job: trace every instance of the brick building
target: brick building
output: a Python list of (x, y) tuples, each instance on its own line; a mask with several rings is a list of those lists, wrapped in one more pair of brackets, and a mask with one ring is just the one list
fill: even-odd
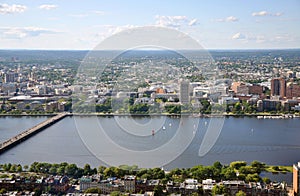
[(271, 80), (271, 94), (272, 96), (276, 96), (285, 97), (286, 95), (286, 82), (284, 78), (275, 78)]
[(289, 83), (286, 88), (286, 96), (287, 98), (300, 97), (300, 85), (291, 83)]

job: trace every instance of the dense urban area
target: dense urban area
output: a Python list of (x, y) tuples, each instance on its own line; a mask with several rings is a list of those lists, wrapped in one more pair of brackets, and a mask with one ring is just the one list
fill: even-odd
[(188, 59), (175, 52), (153, 51), (138, 51), (122, 54), (108, 62), (103, 56), (91, 61), (94, 56), (85, 51), (0, 51), (0, 71), (1, 79), (0, 83), (1, 101), (0, 110), (1, 114), (41, 114), (62, 112), (110, 114), (179, 114), (190, 113), (202, 115), (209, 114), (248, 115), (254, 114), (258, 115), (279, 114), (299, 114), (300, 108), (300, 67), (299, 50), (263, 50), (253, 51), (210, 51), (211, 59), (205, 60), (198, 57), (196, 52)]
[[(0, 50), (0, 114), (5, 115), (51, 115), (59, 113), (110, 115), (182, 115), (192, 115), (197, 117), (219, 115), (253, 115), (260, 119), (267, 118), (298, 118), (300, 114), (300, 50), (273, 50), (209, 51), (205, 59), (192, 50), (188, 59), (179, 52), (159, 51), (134, 51), (120, 54), (111, 60), (102, 52), (100, 57), (85, 51), (54, 51)], [(134, 166), (104, 167), (92, 168), (87, 164), (82, 168), (70, 163), (42, 163), (34, 162), (30, 166), (8, 163), (0, 165), (0, 195), (18, 194), (23, 195), (39, 195), (43, 194), (62, 195), (72, 195), (79, 194), (86, 195), (99, 194), (122, 195), (266, 195), (286, 195), (294, 190), (284, 182), (276, 182), (260, 175), (261, 173), (286, 174), (295, 170), (298, 176), (300, 164), (292, 166), (270, 166), (255, 160), (248, 164), (243, 161), (237, 161), (226, 165), (216, 162), (211, 166), (198, 165), (191, 168), (178, 168), (167, 172), (162, 168), (145, 169)]]

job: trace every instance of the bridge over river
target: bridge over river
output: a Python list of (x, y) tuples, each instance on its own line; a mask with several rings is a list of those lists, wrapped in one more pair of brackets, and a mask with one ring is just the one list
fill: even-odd
[(33, 127), (28, 129), (17, 135), (7, 140), (2, 143), (0, 143), (0, 154), (13, 147), (25, 140), (36, 134), (41, 131), (50, 126), (54, 124), (67, 116), (72, 115), (69, 113), (61, 113), (57, 115), (46, 120), (45, 121), (38, 124)]

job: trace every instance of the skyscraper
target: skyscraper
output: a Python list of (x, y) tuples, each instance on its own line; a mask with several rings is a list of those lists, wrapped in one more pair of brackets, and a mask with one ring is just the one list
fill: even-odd
[(180, 85), (179, 88), (180, 86), (179, 92), (180, 90), (179, 99), (182, 105), (183, 104), (188, 104), (190, 101), (189, 92), (190, 94), (190, 82), (187, 80), (180, 80), (179, 85)]
[(271, 80), (271, 94), (272, 96), (276, 96), (285, 97), (286, 95), (286, 82), (284, 78), (275, 78)]

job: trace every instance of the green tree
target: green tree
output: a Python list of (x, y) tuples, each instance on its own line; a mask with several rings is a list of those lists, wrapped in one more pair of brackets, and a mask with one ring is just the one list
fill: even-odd
[(12, 166), (12, 164), (10, 163), (6, 164), (3, 165), (3, 170), (6, 171), (10, 171)]
[(246, 193), (241, 190), (235, 194), (237, 195), (235, 196), (246, 196)]
[(149, 108), (148, 104), (134, 104), (136, 105), (129, 106), (129, 110), (131, 114), (144, 114), (148, 113), (149, 109)]
[(214, 163), (213, 166), (215, 168), (219, 170), (221, 170), (223, 166), (219, 161), (218, 161)]
[(265, 177), (262, 179), (265, 184), (270, 184), (271, 180), (269, 178)]
[(254, 169), (250, 166), (241, 166), (238, 171), (240, 172), (238, 173), (247, 174), (251, 174), (256, 173), (255, 170), (256, 169)]
[(162, 186), (158, 185), (156, 185), (153, 190), (154, 194), (154, 196), (160, 196), (164, 195)]
[(56, 175), (57, 173), (57, 168), (53, 166), (49, 169), (49, 173), (53, 175)]
[(241, 103), (240, 102), (236, 102), (238, 103), (234, 104), (233, 111), (233, 113), (240, 113), (242, 109)]
[(234, 161), (236, 162), (232, 162), (230, 163), (230, 167), (231, 167), (238, 170), (240, 167), (248, 165), (247, 164), (247, 162), (243, 161)]
[(114, 191), (110, 193), (110, 196), (123, 196), (125, 194), (123, 194), (118, 191)]
[(10, 167), (10, 170), (8, 171), (12, 172), (16, 172), (17, 168), (17, 166), (18, 165), (14, 164)]
[(149, 170), (148, 171), (150, 175), (151, 175), (153, 179), (161, 179), (165, 177), (165, 172), (160, 168), (154, 168)]
[(255, 160), (255, 162), (254, 160), (251, 164), (251, 168), (252, 167), (254, 172), (259, 174), (260, 173), (265, 170), (266, 163), (265, 165), (265, 163), (261, 163), (261, 162)]
[(28, 165), (24, 165), (24, 167), (23, 167), (26, 172), (29, 168), (29, 166)]
[(141, 177), (145, 174), (147, 174), (147, 169), (142, 169), (137, 172), (137, 177)]
[(165, 109), (168, 113), (173, 114), (180, 114), (181, 110), (181, 106), (179, 105), (168, 105), (164, 107), (166, 108)]
[(212, 189), (212, 194), (213, 196), (218, 195), (225, 195), (226, 193), (226, 189), (224, 185), (215, 185)]
[(104, 166), (99, 166), (98, 169), (98, 173), (103, 174), (105, 169), (107, 168)]
[(57, 168), (57, 174), (62, 175), (66, 174), (65, 173), (65, 167), (63, 166), (61, 166)]
[(245, 180), (247, 181), (245, 182), (257, 182), (261, 181), (261, 180), (260, 176), (256, 173), (254, 174), (249, 174), (247, 175)]
[(101, 194), (102, 193), (100, 188), (96, 187), (93, 187), (86, 189), (84, 193), (94, 193)]
[(22, 169), (22, 166), (20, 165), (18, 165), (16, 171), (20, 173), (20, 172), (24, 171)]
[(0, 178), (8, 178), (10, 176), (7, 174), (2, 174), (1, 173)]
[(199, 110), (203, 113), (205, 113), (205, 111), (207, 111), (210, 105), (210, 102), (209, 101), (205, 99), (201, 99), (200, 102), (202, 106), (203, 107)]
[(85, 164), (83, 170), (84, 168), (84, 175), (88, 175), (92, 174), (92, 172), (91, 168), (89, 164)]
[(78, 170), (78, 168), (76, 164), (70, 164), (66, 166), (65, 169), (65, 173), (69, 176), (75, 176)]
[(3, 187), (0, 191), (0, 194), (2, 194), (6, 193), (6, 189), (4, 188)]
[(117, 167), (110, 167), (106, 168), (103, 172), (104, 176), (107, 177), (116, 177), (117, 176), (117, 172), (118, 172), (116, 168)]
[(232, 167), (227, 167), (223, 169), (222, 172), (222, 176), (227, 180), (233, 180), (237, 178), (236, 173)]

